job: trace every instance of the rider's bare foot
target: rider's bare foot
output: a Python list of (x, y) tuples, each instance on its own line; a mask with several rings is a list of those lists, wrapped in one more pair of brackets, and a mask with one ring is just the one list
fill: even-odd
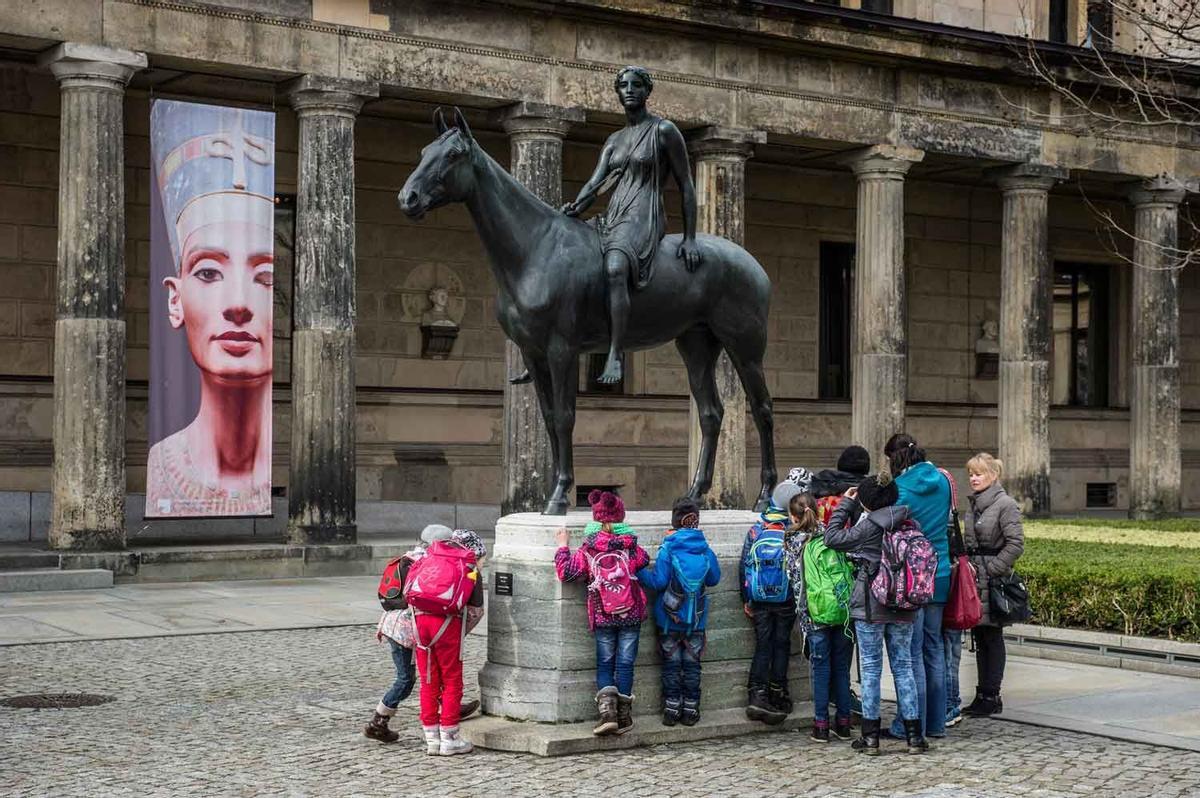
[(621, 382), (623, 376), (623, 372), (620, 359), (610, 356), (606, 362), (604, 371), (597, 380), (602, 384), (615, 384)]

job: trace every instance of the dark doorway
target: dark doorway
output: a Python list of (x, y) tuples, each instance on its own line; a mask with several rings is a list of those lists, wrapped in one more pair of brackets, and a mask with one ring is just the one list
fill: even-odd
[(855, 244), (843, 242), (821, 242), (820, 247), (818, 396), (823, 399), (851, 399), (851, 340), (854, 276)]

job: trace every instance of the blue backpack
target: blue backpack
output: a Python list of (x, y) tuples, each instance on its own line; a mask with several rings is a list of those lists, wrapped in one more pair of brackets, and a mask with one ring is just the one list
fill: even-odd
[(670, 558), (672, 576), (663, 594), (662, 605), (669, 618), (690, 634), (702, 623), (706, 613), (708, 604), (704, 582), (708, 572), (709, 564), (707, 554), (686, 553), (682, 556), (671, 553)]
[(763, 526), (761, 522), (756, 524), (757, 535), (747, 552), (744, 565), (747, 594), (752, 601), (770, 603), (784, 603), (787, 599), (789, 583), (785, 560), (784, 529), (773, 526)]

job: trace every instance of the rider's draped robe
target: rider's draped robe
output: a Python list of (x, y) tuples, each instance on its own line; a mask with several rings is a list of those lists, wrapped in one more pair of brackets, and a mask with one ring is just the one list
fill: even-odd
[(616, 185), (613, 189), (605, 213), (593, 219), (599, 234), (604, 255), (615, 249), (624, 253), (632, 266), (631, 274), (636, 288), (641, 289), (650, 281), (654, 257), (665, 232), (665, 211), (662, 203), (659, 146), (659, 116), (649, 115), (641, 124), (623, 129), (614, 135), (623, 137), (628, 156), (611, 174), (616, 176)]

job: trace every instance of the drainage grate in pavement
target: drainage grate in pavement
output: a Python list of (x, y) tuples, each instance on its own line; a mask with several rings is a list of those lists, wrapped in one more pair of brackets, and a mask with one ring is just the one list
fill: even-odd
[(111, 696), (83, 693), (58, 693), (56, 694), (35, 694), (16, 696), (0, 699), (0, 705), (13, 708), (32, 709), (58, 709), (92, 707), (112, 702), (116, 699)]

